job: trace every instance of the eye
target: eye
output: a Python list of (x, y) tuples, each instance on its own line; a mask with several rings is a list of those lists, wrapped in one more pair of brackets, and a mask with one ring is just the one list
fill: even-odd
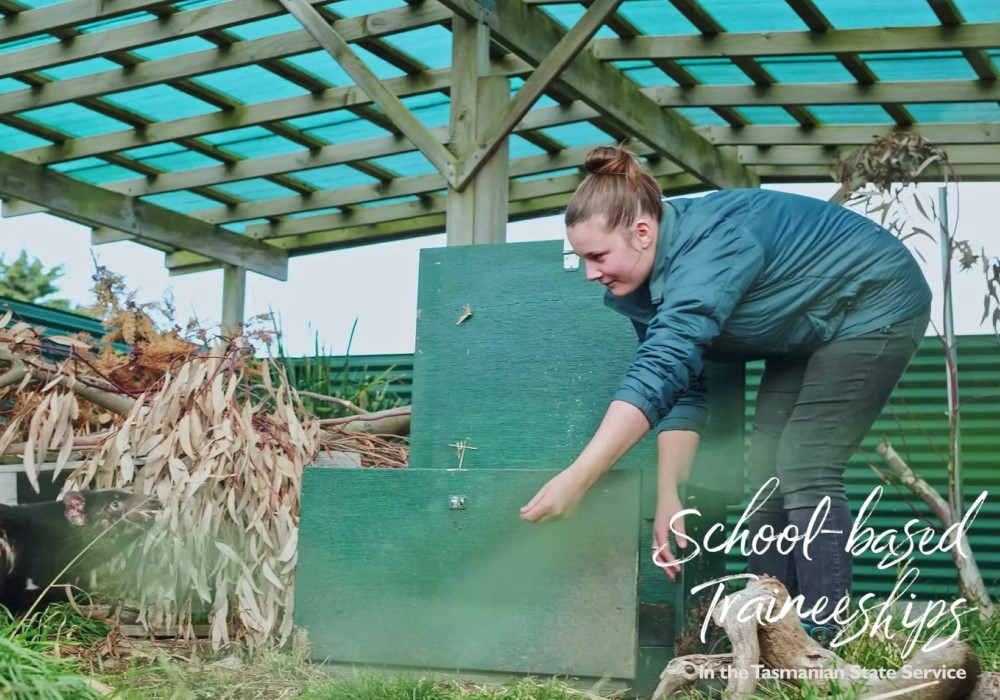
[(121, 502), (117, 500), (113, 501), (109, 504), (109, 510), (116, 511), (120, 509), (121, 507)]

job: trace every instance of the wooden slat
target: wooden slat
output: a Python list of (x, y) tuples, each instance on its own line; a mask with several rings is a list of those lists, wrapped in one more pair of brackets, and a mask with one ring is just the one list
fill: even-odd
[[(15, 154), (20, 158), (41, 164), (46, 164), (90, 156), (98, 156), (115, 151), (160, 143), (232, 129), (316, 114), (370, 103), (370, 99), (354, 87), (339, 87), (319, 93), (246, 106), (236, 111), (220, 112), (155, 123), (138, 133), (132, 130), (113, 132), (97, 136), (66, 140), (61, 143), (20, 151)], [(410, 96), (446, 89), (450, 83), (450, 69), (441, 69), (414, 75), (388, 79), (383, 82), (399, 96)], [(494, 72), (505, 75), (521, 75), (530, 69), (523, 61), (513, 59), (493, 63)]]
[[(596, 60), (586, 49), (563, 72), (558, 84), (571, 89), (574, 99), (580, 99), (603, 112), (605, 122), (652, 146), (660, 153), (711, 184), (722, 187), (753, 186), (756, 182), (755, 175), (740, 166), (734, 167), (733, 161), (725, 154), (711, 147), (678, 115), (659, 110), (642, 95), (636, 85), (614, 68)], [(564, 34), (557, 24), (539, 9), (517, 3), (506, 2), (497, 4), (497, 14), (488, 20), (497, 26), (492, 28), (494, 39), (537, 66)], [(460, 14), (473, 18), (482, 16), (486, 9), (472, 0), (444, 0), (444, 4)]]
[(951, 80), (947, 81), (916, 81), (884, 82), (868, 85), (831, 83), (825, 84), (784, 84), (768, 86), (699, 86), (688, 88), (660, 87), (645, 88), (644, 91), (664, 107), (683, 107), (725, 105), (734, 106), (762, 106), (904, 103), (956, 103), (994, 101), (1000, 98), (1000, 85), (978, 81)]
[(428, 130), (399, 99), (350, 48), (347, 41), (316, 12), (307, 0), (279, 0), (288, 11), (295, 16), (313, 38), (332, 56), (357, 84), (402, 131), (447, 180), (454, 181), (456, 160), (453, 154), (438, 142)]
[(176, 0), (117, 0), (113, 3), (109, 3), (105, 0), (73, 0), (35, 9), (26, 9), (7, 16), (0, 19), (0, 43), (11, 42), (37, 34), (48, 33), (52, 34), (79, 24), (110, 19), (134, 12), (155, 10), (161, 8), (170, 8)]
[(48, 169), (25, 162), (6, 154), (0, 154), (0, 195), (43, 204), (52, 212), (95, 225), (103, 225), (154, 241), (203, 254), (214, 260), (239, 266), (278, 279), (287, 279), (287, 253), (266, 244), (198, 221), (164, 208), (102, 189)]
[[(125, 68), (56, 81), (41, 88), (7, 92), (0, 96), (0, 114), (8, 114), (111, 93), (248, 65), (254, 65), (263, 60), (304, 53), (317, 50), (317, 42), (305, 31), (296, 31), (252, 40), (240, 41), (228, 47), (195, 52), (174, 57), (144, 62)], [(425, 26), (441, 21), (448, 14), (438, 5), (429, 3), (421, 6), (393, 9), (363, 17), (339, 20), (334, 25), (335, 30), (349, 43)], [(10, 65), (19, 66), (13, 54), (6, 54), (11, 61)], [(308, 0), (315, 3), (323, 0)]]
[(750, 126), (739, 129), (722, 126), (700, 127), (699, 131), (709, 140), (718, 145), (812, 145), (851, 146), (869, 143), (876, 138), (895, 131), (905, 130), (920, 134), (946, 150), (953, 144), (1000, 144), (1000, 124), (986, 123), (945, 123), (941, 124), (919, 124), (903, 129), (890, 125), (877, 124), (842, 126), (824, 126), (808, 129), (792, 126)]
[(800, 32), (736, 33), (721, 33), (705, 36), (678, 35), (637, 37), (626, 41), (618, 39), (598, 39), (594, 41), (594, 55), (602, 60), (634, 60), (694, 58), (743, 57), (830, 55), (845, 53), (880, 53), (926, 51), (953, 51), (963, 49), (990, 49), (1000, 47), (1000, 22), (951, 26), (894, 27)]
[(559, 41), (532, 73), (518, 91), (515, 97), (497, 119), (491, 121), (472, 151), (459, 153), (460, 159), (455, 184), (457, 189), (462, 189), (476, 174), (551, 84), (600, 28), (608, 17), (616, 11), (622, 0), (595, 0), (586, 11), (583, 16)]

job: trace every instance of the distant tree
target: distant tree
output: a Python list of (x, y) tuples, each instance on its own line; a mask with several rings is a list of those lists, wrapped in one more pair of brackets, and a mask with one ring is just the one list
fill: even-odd
[(56, 283), (64, 274), (63, 265), (48, 268), (37, 258), (30, 258), (24, 249), (14, 261), (8, 262), (0, 254), (0, 296), (4, 296), (15, 300), (38, 304), (52, 308), (77, 313), (87, 313), (87, 309), (73, 304), (68, 300), (59, 298), (51, 299), (46, 298), (60, 291)]

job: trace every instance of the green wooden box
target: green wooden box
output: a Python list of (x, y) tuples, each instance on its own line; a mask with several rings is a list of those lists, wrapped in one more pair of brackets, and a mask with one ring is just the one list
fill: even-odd
[[(723, 559), (704, 558), (688, 567), (680, 586), (673, 586), (648, 556), (655, 505), (656, 435), (649, 434), (586, 498), (580, 512), (571, 520), (535, 526), (519, 521), (517, 510), (550, 478), (575, 458), (597, 427), (638, 345), (631, 323), (603, 306), (601, 286), (587, 283), (582, 269), (565, 269), (561, 241), (425, 249), (421, 257), (409, 470), (385, 471), (310, 469), (304, 479), (296, 618), (309, 632), (315, 657), (356, 664), (615, 678), (646, 689), (669, 657), (685, 616), (686, 590), (705, 577), (722, 574)], [(687, 494), (705, 515), (688, 532), (724, 519), (726, 504), (742, 499), (743, 367), (711, 365), (712, 416)], [(452, 497), (466, 496), (466, 509), (451, 509)], [(468, 444), (458, 471), (460, 443)]]

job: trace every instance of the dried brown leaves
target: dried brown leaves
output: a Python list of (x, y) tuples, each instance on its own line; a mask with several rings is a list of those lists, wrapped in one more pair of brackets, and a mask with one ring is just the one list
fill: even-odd
[(949, 179), (955, 182), (957, 178), (945, 152), (920, 135), (912, 132), (900, 131), (887, 134), (841, 158), (836, 165), (838, 179), (846, 192), (850, 192), (869, 182), (881, 191), (889, 191), (895, 183), (909, 184), (920, 181), (925, 171), (932, 166), (942, 168)]
[[(74, 486), (104, 488), (131, 484), (135, 490), (155, 495), (168, 506), (156, 529), (129, 563), (136, 582), (145, 583), (139, 621), (175, 631), (182, 637), (193, 637), (193, 618), (207, 614), (216, 648), (239, 639), (258, 649), (273, 639), (283, 642), (292, 631), (292, 582), (297, 553), (298, 518), (302, 467), (314, 458), (319, 446), (318, 425), (298, 418), (294, 405), (297, 399), (282, 378), (272, 386), (267, 366), (259, 373), (249, 368), (241, 351), (230, 346), (225, 352), (188, 361), (128, 415), (121, 426), (70, 477)], [(268, 396), (255, 402), (250, 399), (249, 381), (262, 376)]]

